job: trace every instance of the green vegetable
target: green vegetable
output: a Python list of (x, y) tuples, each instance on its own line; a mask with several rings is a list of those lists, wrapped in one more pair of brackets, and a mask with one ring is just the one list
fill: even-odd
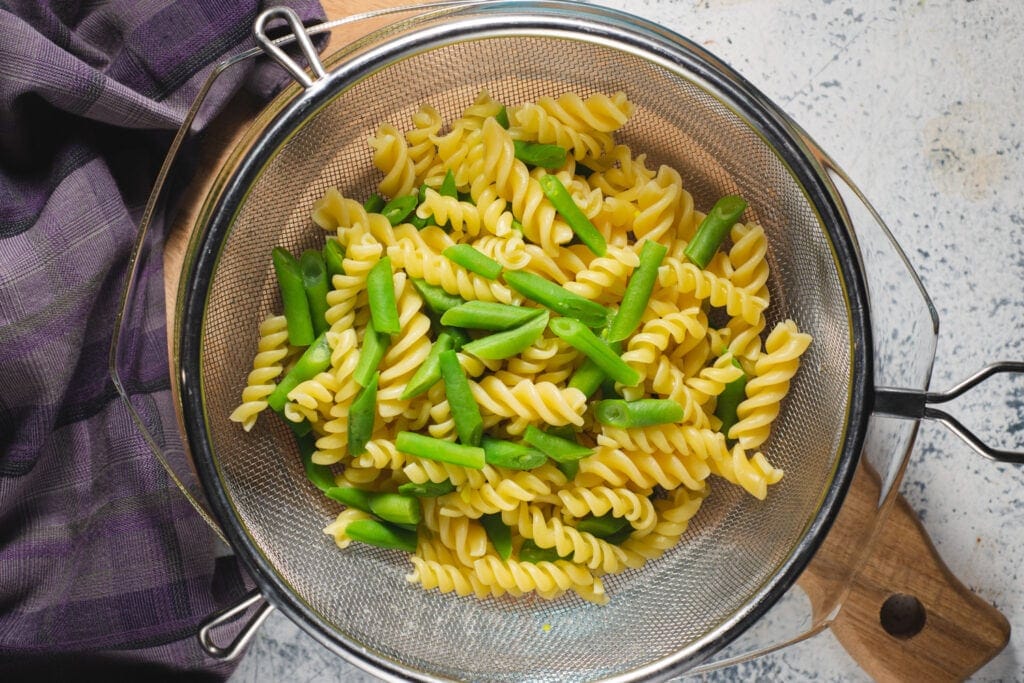
[(512, 550), (511, 530), (508, 526), (504, 524), (500, 513), (482, 515), (480, 521), (489, 539), (500, 557), (504, 560), (508, 560), (511, 556)]
[(363, 209), (369, 213), (380, 213), (386, 204), (386, 200), (381, 195), (374, 193), (364, 202)]
[(453, 345), (453, 349), (457, 351), (461, 350), (464, 346), (472, 341), (472, 339), (469, 335), (466, 330), (458, 327), (441, 327), (441, 333), (449, 335), (451, 337)]
[(489, 335), (473, 341), (463, 346), (463, 351), (483, 359), (493, 360), (507, 358), (519, 354), (537, 340), (543, 333), (548, 324), (549, 316), (548, 311), (543, 311), (540, 315), (532, 319), (518, 328)]
[(312, 461), (312, 456), (316, 449), (314, 436), (307, 431), (304, 435), (295, 435), (299, 452), (307, 478), (319, 489), (325, 492), (335, 486), (332, 472), (328, 466), (317, 464)]
[(543, 309), (514, 306), (499, 303), (473, 300), (450, 309), (442, 315), (440, 322), (444, 325), (466, 328), (502, 331), (517, 327), (538, 316), (542, 313)]
[(571, 481), (576, 477), (579, 471), (579, 460), (571, 460), (573, 461), (557, 462), (555, 463), (557, 468), (565, 475), (567, 479)]
[(502, 105), (498, 112), (494, 117), (497, 122), (506, 130), (510, 127), (510, 123), (506, 106)]
[(600, 516), (589, 515), (580, 519), (575, 526), (579, 531), (589, 533), (599, 538), (605, 539), (618, 533), (624, 528), (630, 527), (628, 520), (620, 517), (615, 517), (610, 513)]
[(729, 232), (731, 228), (739, 219), (747, 207), (747, 202), (741, 197), (734, 195), (728, 195), (718, 200), (703, 220), (692, 240), (687, 244), (684, 253), (691, 262), (702, 268), (706, 267)]
[(525, 539), (519, 549), (519, 560), (523, 562), (539, 563), (540, 562), (554, 562), (562, 558), (558, 554), (556, 548), (540, 548), (533, 539)]
[(350, 406), (348, 420), (348, 450), (351, 455), (359, 455), (366, 452), (366, 445), (372, 436), (376, 414), (376, 405), (379, 376), (379, 372), (374, 372), (370, 381), (359, 393)]
[(479, 446), (483, 432), (483, 422), (479, 407), (474, 398), (467, 378), (454, 350), (446, 350), (439, 354), (441, 376), (444, 380), (446, 394), (450, 409), (461, 443), (466, 445)]
[(618, 531), (607, 536), (603, 540), (614, 545), (619, 545), (627, 539), (633, 534), (634, 530), (632, 526), (627, 524)]
[(453, 171), (448, 169), (438, 191), (440, 195), (448, 197), (457, 198), (458, 196), (458, 191)]
[(453, 492), (456, 488), (449, 479), (436, 483), (431, 481), (427, 481), (420, 484), (409, 482), (403, 484), (398, 487), (398, 493), (406, 495), (411, 495), (422, 498), (427, 497), (438, 497)]
[(638, 265), (631, 275), (623, 296), (618, 312), (613, 320), (607, 336), (608, 342), (622, 342), (634, 332), (648, 303), (658, 275), (658, 269), (667, 251), (665, 246), (650, 240), (646, 240), (641, 250)]
[(530, 424), (523, 435), (523, 440), (557, 462), (575, 461), (593, 454), (593, 449), (582, 446), (573, 441), (543, 431)]
[(485, 464), (484, 450), (479, 447), (459, 444), (418, 434), (413, 432), (403, 431), (398, 433), (395, 443), (397, 450), (409, 454), (451, 464), (458, 465), (474, 469), (482, 469)]
[(415, 526), (422, 520), (422, 513), (419, 501), (416, 497), (394, 493), (375, 493), (369, 498), (370, 511), (383, 520), (397, 524)]
[(641, 381), (642, 377), (636, 370), (627, 364), (603, 341), (582, 323), (569, 318), (557, 318), (550, 321), (549, 328), (558, 336), (591, 359), (607, 376), (626, 386), (635, 386)]
[(377, 332), (371, 319), (367, 324), (356, 366), (353, 372), (353, 378), (359, 386), (363, 387), (367, 386), (385, 354), (390, 342), (390, 336), (386, 334)]
[(334, 239), (328, 239), (325, 244), (322, 251), (329, 282), (331, 282), (334, 275), (344, 275), (343, 258), (344, 260), (344, 251), (339, 242)]
[(287, 394), (301, 383), (313, 378), (319, 373), (325, 371), (330, 365), (331, 350), (325, 335), (320, 335), (306, 350), (291, 369), (283, 378), (267, 399), (269, 407), (280, 413), (287, 402)]
[(414, 194), (394, 198), (386, 203), (380, 211), (388, 220), (392, 226), (396, 226), (403, 222), (416, 207), (418, 203), (418, 196)]
[(311, 319), (315, 335), (323, 334), (329, 327), (325, 317), (328, 307), (326, 297), (329, 288), (325, 263), (321, 252), (316, 250), (308, 250), (303, 252), (300, 259), (300, 266)]
[(539, 182), (544, 194), (580, 240), (585, 245), (597, 256), (602, 256), (606, 255), (607, 245), (605, 239), (577, 205), (563, 184), (555, 175), (548, 174), (541, 177)]
[[(715, 414), (722, 422), (720, 431), (728, 437), (729, 430), (738, 422), (737, 407), (746, 398), (745, 389), (748, 377), (744, 374), (727, 384), (717, 399)], [(741, 367), (734, 357), (732, 362), (737, 367)]]
[(298, 261), (286, 250), (276, 246), (272, 251), (272, 260), (277, 278), (287, 324), (289, 343), (295, 346), (309, 346), (313, 341), (315, 336), (301, 270)]
[(413, 285), (431, 311), (439, 315), (451, 308), (466, 303), (466, 300), (458, 296), (449, 294), (442, 288), (438, 286), (432, 285), (421, 279), (411, 278)]
[(512, 469), (527, 470), (538, 467), (546, 462), (547, 456), (541, 451), (516, 443), (484, 436), (482, 446), (484, 450), (486, 464)]
[(466, 244), (456, 244), (443, 250), (442, 254), (448, 259), (472, 272), (492, 280), (497, 278), (502, 273), (502, 266), (498, 263), (470, 245)]
[(607, 425), (620, 428), (631, 428), (642, 427), (679, 422), (684, 418), (684, 409), (678, 402), (668, 399), (641, 399), (633, 401), (627, 401), (619, 399), (607, 399), (597, 402), (595, 409), (595, 415), (598, 421)]
[(339, 502), (349, 507), (367, 512), (371, 512), (370, 506), (371, 492), (352, 486), (333, 486), (324, 491), (325, 495), (329, 498)]
[(589, 327), (598, 328), (604, 327), (607, 323), (609, 312), (605, 307), (572, 292), (536, 274), (519, 271), (505, 271), (504, 278), (509, 286), (527, 298), (540, 304), (561, 315), (578, 320)]
[(567, 155), (566, 149), (557, 145), (514, 140), (514, 156), (527, 165), (549, 169), (556, 169), (564, 165)]
[(354, 520), (346, 526), (345, 533), (353, 540), (383, 548), (403, 550), (410, 553), (415, 553), (417, 545), (417, 532), (404, 529), (373, 520), (368, 519)]
[(416, 397), (429, 389), (441, 378), (440, 355), (443, 351), (451, 350), (454, 346), (452, 335), (443, 330), (433, 344), (427, 357), (408, 382), (406, 387), (401, 396), (402, 401)]
[(370, 270), (367, 277), (367, 290), (369, 306), (374, 327), (378, 332), (390, 334), (398, 334), (401, 330), (394, 288), (392, 265), (389, 257), (383, 257)]
[[(585, 362), (574, 372), (569, 381), (568, 387), (578, 389), (588, 397), (592, 396), (607, 378), (605, 373), (592, 359), (587, 358)], [(621, 342), (608, 343), (609, 348), (616, 354), (621, 353)]]

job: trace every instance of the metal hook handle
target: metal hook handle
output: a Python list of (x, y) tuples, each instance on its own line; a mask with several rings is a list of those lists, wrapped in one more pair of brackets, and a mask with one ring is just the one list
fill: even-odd
[(999, 449), (990, 446), (982, 441), (961, 423), (947, 412), (934, 408), (932, 404), (942, 403), (955, 399), (993, 375), (1004, 373), (1024, 374), (1024, 362), (1004, 361), (988, 365), (945, 392), (927, 392), (881, 387), (876, 389), (874, 409), (876, 413), (897, 417), (916, 419), (922, 418), (935, 420), (948, 428), (984, 457), (1001, 462), (1024, 464), (1024, 451)]
[[(327, 76), (314, 45), (296, 12), (289, 7), (275, 7), (262, 12), (255, 21), (253, 30), (256, 41), (263, 50), (287, 71), (305, 88), (309, 88), (317, 81)], [(266, 25), (275, 18), (280, 18), (286, 21), (300, 49), (316, 78), (312, 79), (298, 63), (294, 60), (266, 34)]]
[[(205, 652), (215, 659), (226, 661), (234, 660), (241, 653), (251, 640), (260, 626), (274, 608), (262, 595), (257, 589), (245, 595), (240, 602), (214, 614), (201, 624), (198, 634), (199, 641)], [(231, 621), (236, 617), (260, 601), (264, 602), (227, 647), (220, 647), (213, 641), (212, 631), (216, 628)]]

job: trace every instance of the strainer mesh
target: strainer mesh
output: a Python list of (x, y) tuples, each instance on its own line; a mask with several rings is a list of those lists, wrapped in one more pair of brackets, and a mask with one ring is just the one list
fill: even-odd
[[(552, 36), (480, 38), (435, 48), (390, 64), (341, 93), (312, 117), (276, 152), (240, 208), (214, 273), (205, 314), (201, 363), (209, 437), (222, 484), (244, 530), (298, 599), (336, 628), (337, 636), (408, 669), (461, 679), (544, 680), (606, 676), (627, 671), (687, 647), (742, 608), (793, 551), (817, 511), (835, 467), (848, 408), (851, 342), (846, 300), (827, 237), (804, 193), (769, 145), (748, 124), (701, 87), (660, 66), (612, 47)], [(515, 103), (564, 92), (626, 91), (637, 112), (618, 137), (636, 152), (647, 152), (650, 165), (666, 162), (680, 172), (699, 209), (707, 210), (717, 197), (729, 192), (742, 194), (769, 235), (772, 298), (767, 324), (790, 317), (814, 337), (764, 454), (787, 474), (762, 503), (723, 481), (712, 481), (710, 497), (678, 547), (639, 570), (605, 578), (611, 604), (597, 607), (569, 595), (553, 602), (524, 599), (479, 600), (425, 592), (404, 580), (412, 565), (400, 554), (357, 545), (340, 552), (322, 531), (340, 509), (307, 483), (288, 431), (278, 420), (263, 417), (248, 435), (226, 418), (236, 405), (255, 351), (257, 322), (279, 309), (270, 259), (270, 247), (281, 244), (294, 252), (322, 243), (323, 233), (309, 221), (310, 206), (331, 185), (358, 199), (373, 191), (377, 180), (366, 139), (382, 121), (406, 130), (418, 104), (430, 102), (448, 121), (461, 113), (482, 88), (502, 102)]]

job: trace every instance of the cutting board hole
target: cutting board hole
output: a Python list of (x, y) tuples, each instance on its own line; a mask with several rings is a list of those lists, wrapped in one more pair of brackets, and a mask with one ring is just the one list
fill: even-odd
[(926, 621), (926, 611), (922, 603), (913, 595), (896, 593), (890, 596), (882, 605), (879, 615), (881, 626), (891, 636), (904, 639), (911, 638), (922, 630)]

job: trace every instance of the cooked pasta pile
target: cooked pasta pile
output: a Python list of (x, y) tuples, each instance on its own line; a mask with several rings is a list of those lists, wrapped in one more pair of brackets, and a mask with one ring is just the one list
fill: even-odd
[[(313, 464), (332, 467), (333, 485), (389, 493), (406, 483), (447, 485), (451, 492), (418, 498), (422, 513), (409, 580), (429, 589), (479, 597), (526, 594), (552, 598), (570, 590), (598, 603), (607, 600), (600, 576), (639, 567), (676, 545), (707, 494), (713, 476), (762, 499), (783, 474), (761, 452), (810, 337), (788, 320), (766, 328), (768, 265), (764, 230), (754, 223), (737, 222), (706, 268), (691, 263), (683, 252), (703, 219), (674, 168), (648, 166), (645, 154), (616, 143), (614, 132), (627, 123), (634, 107), (624, 94), (566, 95), (506, 108), (482, 92), (460, 118), (446, 123), (430, 105), (420, 107), (405, 130), (384, 123), (369, 141), (373, 164), (383, 173), (378, 190), (386, 199), (419, 194), (414, 212), (397, 224), (333, 187), (313, 207), (312, 220), (344, 249), (343, 273), (332, 276), (325, 317), (331, 358), (326, 370), (292, 388), (280, 413), (290, 422), (312, 426)], [(411, 399), (402, 395), (438, 337), (438, 315), (424, 302), (417, 280), (463, 299), (539, 308), (499, 276), (491, 280), (456, 263), (441, 252), (455, 244), (469, 244), (508, 271), (530, 272), (616, 312), (647, 240), (667, 248), (637, 328), (620, 344), (620, 358), (642, 378), (632, 387), (606, 379), (591, 397), (569, 383), (588, 358), (550, 329), (514, 356), (493, 361), (462, 350), (457, 355), (489, 437), (518, 443), (532, 425), (593, 450), (570, 467), (550, 459), (533, 468), (469, 467), (413, 455), (395, 447), (398, 433), (411, 432), (453, 442), (460, 438), (443, 380)], [(380, 361), (373, 431), (360, 453), (349, 452), (349, 412), (362, 388), (354, 377), (371, 318), (366, 282), (372, 269), (384, 256), (390, 258), (398, 324)], [(258, 351), (234, 419), (250, 430), (281, 378), (303, 349), (289, 345), (286, 318), (275, 314), (260, 325)], [(640, 427), (616, 427), (595, 419), (594, 402), (612, 397), (668, 399), (683, 407), (681, 420)], [(577, 241), (573, 229), (543, 193), (540, 178), (554, 174), (608, 245), (603, 257)], [(558, 168), (531, 167), (516, 157), (516, 140), (557, 145), (568, 153)], [(728, 385), (742, 377), (747, 380), (734, 425), (723, 434), (715, 403)], [(349, 526), (374, 515), (349, 505), (325, 530), (342, 548), (350, 543)], [(606, 538), (579, 528), (583, 519), (628, 521), (626, 533)], [(487, 520), (510, 529), (512, 553), (504, 558), (484, 527)], [(440, 191), (447, 177), (454, 180), (458, 194)], [(525, 544), (542, 553), (525, 560)]]

